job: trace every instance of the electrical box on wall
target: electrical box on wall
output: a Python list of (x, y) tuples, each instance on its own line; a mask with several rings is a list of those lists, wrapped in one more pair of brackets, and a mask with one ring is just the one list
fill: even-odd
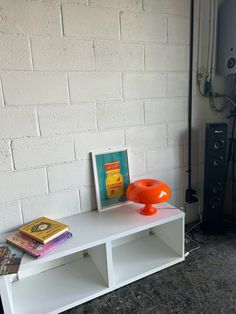
[(236, 0), (225, 0), (219, 8), (218, 17), (218, 47), (217, 52), (218, 50), (217, 63), (217, 70), (220, 75), (227, 76), (231, 74), (236, 74)]

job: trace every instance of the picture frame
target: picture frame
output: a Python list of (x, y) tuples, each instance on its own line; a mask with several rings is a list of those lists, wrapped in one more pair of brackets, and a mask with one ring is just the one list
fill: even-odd
[(128, 152), (127, 148), (119, 148), (115, 149), (110, 149), (99, 151), (91, 151), (93, 168), (95, 186), (97, 206), (98, 211), (101, 212), (112, 208), (121, 206), (129, 202), (125, 195), (127, 188), (130, 183), (130, 176), (128, 158)]

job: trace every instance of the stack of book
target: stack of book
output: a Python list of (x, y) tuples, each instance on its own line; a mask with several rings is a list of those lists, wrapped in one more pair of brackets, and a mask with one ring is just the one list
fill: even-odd
[(68, 231), (68, 225), (59, 222), (45, 217), (41, 217), (19, 228), (17, 232), (11, 236), (7, 237), (6, 241), (12, 245), (37, 258), (42, 256), (56, 248), (59, 245), (64, 242), (68, 239), (72, 237), (72, 233)]

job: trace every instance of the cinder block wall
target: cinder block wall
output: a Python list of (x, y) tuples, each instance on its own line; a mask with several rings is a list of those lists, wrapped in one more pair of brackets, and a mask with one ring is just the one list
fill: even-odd
[[(96, 208), (91, 164), (89, 152), (95, 149), (102, 149), (124, 145), (129, 148), (131, 178), (152, 177), (163, 179), (172, 187), (172, 203), (178, 206), (184, 205), (184, 189), (186, 182), (187, 147), (186, 142), (188, 80), (189, 20), (189, 0), (53, 0), (49, 1), (0, 0), (0, 218), (0, 233), (6, 232), (17, 227), (21, 224), (42, 215), (59, 218)], [(193, 111), (196, 127), (206, 115), (207, 105), (199, 101), (198, 108)], [(194, 145), (194, 170), (193, 179), (195, 186), (199, 181), (198, 174), (200, 165), (198, 145)]]

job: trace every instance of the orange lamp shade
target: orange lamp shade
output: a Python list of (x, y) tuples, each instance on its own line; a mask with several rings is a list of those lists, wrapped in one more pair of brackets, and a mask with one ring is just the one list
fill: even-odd
[(161, 181), (154, 179), (142, 179), (134, 182), (129, 185), (127, 189), (126, 194), (127, 199), (137, 203), (145, 204), (145, 206), (140, 210), (141, 214), (146, 215), (152, 215), (156, 213), (157, 209), (151, 205), (154, 204), (159, 203), (167, 201), (170, 197), (171, 193), (170, 189), (167, 184)]

